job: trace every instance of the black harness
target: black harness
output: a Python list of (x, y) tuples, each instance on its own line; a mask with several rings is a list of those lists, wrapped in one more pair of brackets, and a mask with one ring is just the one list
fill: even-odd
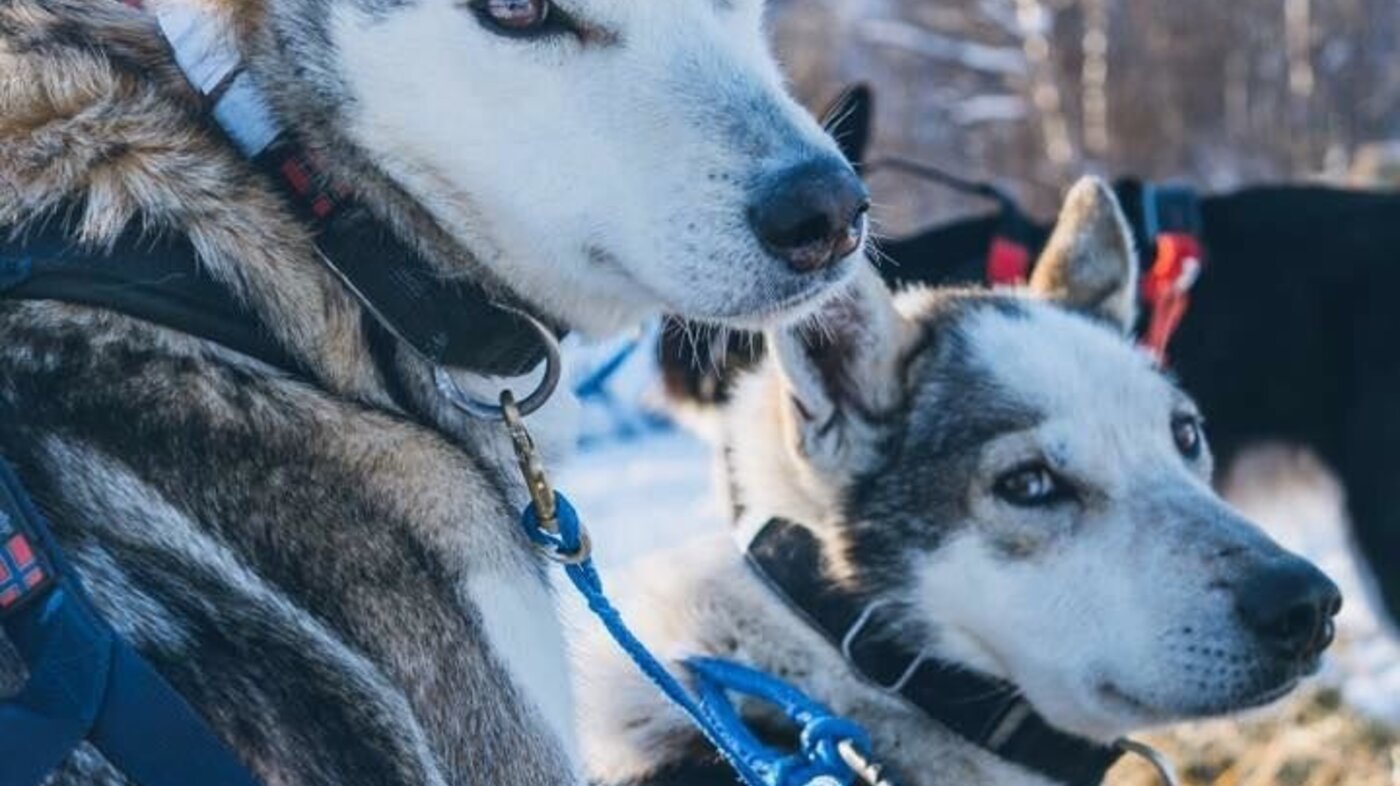
[(194, 248), (184, 237), (164, 237), (147, 241), (130, 231), (102, 255), (79, 250), (63, 227), (48, 225), (21, 238), (0, 242), (0, 299), (58, 301), (112, 310), (211, 341), (284, 370), (300, 371), (300, 363), (289, 355), (249, 310), (200, 268)]
[[(104, 250), (83, 249), (61, 222), (50, 221), (31, 231), (0, 230), (0, 299), (60, 301), (108, 309), (211, 341), (289, 371), (303, 372), (302, 363), (281, 346), (257, 315), (203, 269), (194, 246), (184, 236), (166, 235), (150, 238), (133, 228)], [(423, 258), (362, 208), (353, 206), (316, 221), (316, 251), (374, 318), (366, 321), (370, 348), (381, 368), (392, 381), (394, 355), (404, 347), (432, 365), (497, 377), (517, 376), (536, 368), (545, 358), (546, 350), (521, 309), (502, 303), (477, 284), (445, 280)]]
[(878, 601), (852, 593), (833, 580), (818, 537), (803, 526), (781, 519), (769, 520), (747, 545), (746, 561), (773, 592), (840, 650), (847, 662), (867, 681), (905, 700), (964, 739), (998, 757), (1066, 786), (1098, 786), (1122, 754), (1121, 748), (1091, 741), (1056, 729), (1034, 710), (1013, 684), (908, 649), (898, 641), (891, 626), (894, 621)]

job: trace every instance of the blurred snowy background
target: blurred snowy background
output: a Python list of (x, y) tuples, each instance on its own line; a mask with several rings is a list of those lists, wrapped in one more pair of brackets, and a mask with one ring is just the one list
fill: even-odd
[[(1388, 0), (775, 0), (772, 30), (798, 96), (817, 111), (850, 82), (865, 81), (876, 87), (875, 156), (899, 154), (1003, 185), (1044, 218), (1052, 214), (1064, 186), (1082, 172), (1188, 181), (1216, 191), (1258, 181), (1318, 180), (1361, 185), (1400, 184), (1400, 4)], [(1400, 639), (1379, 620), (1350, 550), (1338, 486), (1310, 455), (1274, 445), (1249, 455), (1224, 478), (1230, 498), (1282, 542), (1320, 562), (1347, 594), (1338, 644), (1324, 672), (1305, 695), (1240, 721), (1191, 726), (1155, 740), (1174, 754), (1189, 784), (1224, 786), (1400, 786)], [(584, 381), (604, 367), (619, 366), (588, 404), (583, 449), (559, 480), (592, 528), (605, 576), (642, 554), (726, 526), (712, 482), (712, 459), (706, 442), (664, 422), (647, 338), (629, 355), (616, 343), (584, 351), (576, 378)], [(986, 207), (934, 186), (884, 172), (872, 181), (881, 231), (898, 234)], [(1119, 768), (1113, 786), (1146, 786), (1155, 782), (1145, 772)]]

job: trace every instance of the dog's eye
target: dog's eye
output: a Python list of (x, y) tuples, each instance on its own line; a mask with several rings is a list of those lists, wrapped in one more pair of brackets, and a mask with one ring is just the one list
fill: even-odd
[(471, 7), (489, 29), (506, 35), (527, 36), (543, 32), (551, 28), (554, 6), (550, 0), (473, 0)]
[(1007, 473), (997, 480), (994, 489), (997, 496), (1007, 502), (1020, 507), (1036, 507), (1049, 505), (1066, 499), (1069, 495), (1069, 489), (1044, 465), (1037, 464), (1025, 466)]
[(1173, 439), (1180, 453), (1185, 457), (1193, 460), (1199, 457), (1202, 452), (1204, 440), (1200, 421), (1195, 416), (1181, 415), (1174, 418), (1172, 424)]

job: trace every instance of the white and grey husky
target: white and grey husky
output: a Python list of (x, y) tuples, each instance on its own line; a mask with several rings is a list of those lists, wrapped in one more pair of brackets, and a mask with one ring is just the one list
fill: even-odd
[[(1210, 488), (1211, 456), (1192, 400), (1125, 338), (1133, 319), (1135, 257), (1120, 211), (1104, 184), (1087, 180), (1074, 188), (1029, 292), (911, 291), (893, 300), (872, 270), (810, 324), (769, 334), (776, 356), (742, 384), (724, 420), (741, 548), (722, 536), (666, 555), (634, 579), (625, 605), (646, 639), (667, 655), (705, 654), (737, 659), (787, 679), (870, 729), (877, 753), (905, 783), (992, 786), (1098, 783), (1119, 753), (1112, 743), (1134, 730), (1259, 706), (1281, 697), (1317, 668), (1341, 600), (1335, 586), (1309, 563), (1284, 551), (1223, 503)], [(592, 778), (605, 784), (727, 783), (721, 764), (608, 646), (591, 639), (582, 646), (590, 671), (580, 692), (586, 755)], [(756, 709), (750, 718), (772, 741), (784, 740), (784, 726)]]

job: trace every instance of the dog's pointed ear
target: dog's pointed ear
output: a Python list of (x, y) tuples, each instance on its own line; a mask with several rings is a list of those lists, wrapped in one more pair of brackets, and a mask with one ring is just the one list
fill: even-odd
[(1033, 292), (1073, 309), (1105, 319), (1118, 326), (1126, 333), (1134, 327), (1137, 310), (1137, 258), (1131, 232), (1117, 200), (1108, 184), (1099, 178), (1085, 177), (1076, 183), (1069, 192), (1055, 228), (1029, 283)]
[(833, 296), (816, 314), (796, 325), (770, 332), (768, 339), (775, 353), (787, 396), (798, 448), (809, 461), (833, 470), (851, 466), (860, 457), (849, 455), (851, 451), (871, 447), (865, 437), (881, 415), (896, 407), (904, 395), (900, 364), (915, 332), (913, 325), (897, 311), (892, 294), (874, 268), (864, 264), (849, 287)]
[(864, 162), (872, 134), (874, 103), (873, 93), (870, 87), (863, 83), (857, 83), (844, 90), (822, 115), (822, 125), (835, 140), (848, 161), (854, 166)]

